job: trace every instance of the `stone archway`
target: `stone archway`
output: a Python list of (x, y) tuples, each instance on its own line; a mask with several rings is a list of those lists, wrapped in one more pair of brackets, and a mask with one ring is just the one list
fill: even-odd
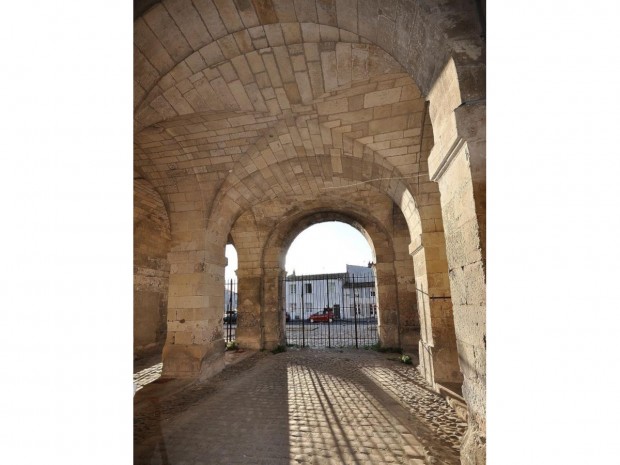
[[(282, 290), (276, 283), (283, 276), (284, 259), (290, 246), (299, 233), (312, 225), (328, 221), (340, 221), (353, 227), (362, 233), (372, 250), (377, 269), (377, 279), (379, 314), (378, 330), (380, 343), (385, 347), (400, 347), (398, 322), (399, 314), (397, 279), (394, 268), (395, 254), (391, 238), (375, 219), (368, 214), (361, 214), (348, 209), (344, 211), (330, 210), (307, 211), (293, 215), (277, 225), (269, 236), (263, 252), (264, 290), (263, 294), (265, 301), (264, 311), (277, 314), (273, 321), (276, 336), (283, 337), (282, 319), (279, 312), (283, 299)], [(415, 308), (403, 308), (403, 312), (415, 312)], [(401, 304), (405, 306), (404, 300)]]
[(193, 376), (215, 372), (222, 366), (221, 309), (225, 243), (235, 224), (244, 214), (266, 202), (297, 204), (318, 200), (336, 202), (366, 183), (389, 196), (403, 213), (407, 226), (417, 283), (427, 282), (418, 298), (428, 310), (420, 351), (428, 355), (424, 364), (429, 380), (452, 375), (452, 368), (441, 374), (445, 354), (458, 354), (465, 377), (464, 394), (470, 408), (470, 431), (463, 449), (463, 463), (483, 463), (485, 430), (485, 287), (484, 50), (475, 3), (408, 2), (285, 0), (262, 2), (239, 0), (145, 2), (135, 20), (135, 90), (136, 166), (161, 197), (169, 211), (171, 239), (167, 342), (164, 352), (164, 375)]

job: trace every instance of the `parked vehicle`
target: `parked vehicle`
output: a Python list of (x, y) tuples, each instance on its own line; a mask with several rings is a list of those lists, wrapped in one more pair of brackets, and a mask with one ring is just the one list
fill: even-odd
[(223, 319), (224, 323), (228, 323), (235, 324), (237, 321), (237, 311), (235, 310), (226, 311)]
[(327, 308), (322, 311), (323, 312), (318, 312), (311, 315), (310, 314), (309, 321), (310, 323), (319, 322), (327, 322), (331, 323), (334, 319), (334, 314), (331, 308)]

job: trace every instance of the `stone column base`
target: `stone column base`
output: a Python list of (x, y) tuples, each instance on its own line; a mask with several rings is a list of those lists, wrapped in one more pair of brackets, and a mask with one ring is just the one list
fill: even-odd
[(404, 352), (419, 352), (419, 344), (421, 340), (419, 327), (401, 327), (400, 334), (400, 346)]
[(462, 373), (454, 367), (453, 361), (456, 354), (452, 350), (444, 348), (438, 348), (428, 345), (423, 339), (419, 339), (419, 355), (420, 365), (418, 369), (425, 378), (427, 382), (437, 389), (436, 383), (451, 383), (463, 384), (463, 379)]
[(400, 348), (399, 334), (398, 330), (398, 326), (394, 324), (383, 324), (379, 320), (378, 330), (379, 342), (381, 347), (386, 348)]
[(222, 338), (207, 344), (194, 344), (190, 345), (172, 344), (165, 344), (162, 355), (163, 361), (163, 367), (162, 378), (186, 378), (206, 379), (220, 372), (224, 367), (224, 360), (225, 344)]
[(462, 465), (486, 465), (486, 437), (481, 432), (475, 424), (470, 421), (462, 442), (460, 456)]
[(257, 337), (237, 334), (235, 340), (240, 348), (254, 350), (261, 350), (262, 348), (260, 339), (260, 335)]
[(264, 345), (264, 349), (270, 351), (275, 349), (282, 344), (280, 341), (265, 341)]

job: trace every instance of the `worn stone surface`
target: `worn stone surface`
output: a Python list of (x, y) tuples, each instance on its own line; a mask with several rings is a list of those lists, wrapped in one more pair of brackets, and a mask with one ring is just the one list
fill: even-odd
[[(437, 102), (431, 112), (435, 128), (441, 127), (440, 132), (436, 131), (438, 144), (433, 147), (429, 161), (431, 178), (438, 182), (440, 190), (450, 285), (452, 296), (454, 327), (463, 381), (463, 393), (468, 405), (469, 413), (468, 419), (470, 427), (463, 444), (462, 463), (469, 465), (485, 463), (486, 434), (486, 280), (485, 225), (486, 215), (485, 146), (486, 140), (484, 102), (462, 105), (453, 61), (444, 71), (431, 94)], [(456, 105), (458, 111), (452, 111)]]
[(158, 193), (144, 180), (136, 179), (134, 186), (134, 340), (134, 355), (138, 357), (146, 353), (161, 349), (166, 337), (166, 317), (168, 298), (168, 292), (169, 264), (167, 260), (167, 255), (170, 245), (170, 225), (166, 209)]
[(275, 355), (263, 352), (230, 367), (209, 381), (178, 387), (155, 383), (135, 395), (135, 427), (134, 446), (136, 463), (147, 464), (170, 463), (292, 464), (305, 463), (346, 464), (350, 463), (457, 464), (459, 444), (466, 427), (444, 399), (433, 392), (415, 368), (395, 360), (393, 356), (362, 350), (295, 350)]
[[(415, 294), (409, 283), (414, 281), (412, 266), (395, 268), (395, 257), (399, 256), (403, 261), (408, 255), (405, 241), (395, 242), (393, 238), (395, 234), (406, 235), (406, 224), (400, 212), (391, 208), (392, 202), (384, 196), (359, 192), (347, 197), (346, 205), (330, 206), (332, 212), (316, 213), (307, 216), (288, 212), (286, 221), (281, 221), (282, 211), (287, 212), (288, 206), (279, 205), (277, 209), (253, 208), (238, 219), (233, 227), (231, 234), (238, 256), (239, 302), (239, 321), (238, 342), (243, 348), (270, 348), (265, 345), (269, 338), (276, 345), (283, 343), (282, 321), (276, 317), (268, 321), (265, 314), (270, 298), (273, 305), (279, 301), (280, 295), (279, 283), (283, 273), (285, 256), (289, 246), (297, 235), (310, 225), (325, 221), (342, 221), (358, 229), (368, 238), (375, 255), (378, 286), (379, 320), (379, 336), (382, 347), (402, 347), (416, 349), (419, 335), (419, 322), (416, 311)], [(407, 322), (407, 330), (399, 334), (399, 321), (402, 316), (403, 323)], [(318, 203), (312, 205), (311, 211), (319, 211), (327, 207)], [(415, 344), (408, 343), (407, 337), (416, 340)], [(261, 222), (254, 221), (260, 217)]]
[(428, 382), (463, 383), (463, 394), (468, 405), (469, 431), (461, 454), (465, 463), (483, 463), (486, 421), (485, 229), (485, 54), (475, 2), (396, 2), (384, 0), (167, 0), (163, 2), (137, 2), (134, 28), (135, 226), (135, 299), (136, 354), (163, 347), (163, 379), (206, 377), (224, 367), (222, 330), (224, 247), (232, 241), (240, 253), (238, 339), (249, 348), (270, 348), (282, 342), (279, 278), (288, 244), (301, 229), (334, 214), (360, 226), (375, 251), (377, 266), (380, 334), (385, 344), (420, 350), (420, 370)]

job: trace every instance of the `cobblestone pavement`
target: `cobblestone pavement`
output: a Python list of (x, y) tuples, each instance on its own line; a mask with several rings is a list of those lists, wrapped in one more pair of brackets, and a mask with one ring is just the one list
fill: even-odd
[(144, 369), (134, 374), (133, 378), (134, 388), (135, 393), (146, 385), (160, 378), (162, 371), (163, 365), (162, 361), (150, 367)]
[(376, 320), (369, 321), (365, 320), (361, 320), (357, 322), (351, 321), (343, 321), (339, 320), (332, 323), (323, 322), (315, 323), (304, 322), (303, 326), (300, 321), (297, 321), (286, 325), (286, 334), (287, 344), (300, 347), (304, 345), (307, 347), (324, 348), (330, 347), (333, 348), (356, 347), (356, 340), (359, 348), (368, 347), (378, 342), (377, 324)]
[(207, 382), (187, 384), (181, 389), (162, 396), (163, 388), (176, 382), (159, 379), (135, 395), (134, 450), (136, 464), (220, 465), (373, 464), (458, 464), (459, 442), (466, 428), (443, 399), (430, 390), (414, 367), (392, 360), (397, 357), (365, 350), (300, 350), (290, 350), (276, 355), (267, 352), (257, 353), (228, 368)]

